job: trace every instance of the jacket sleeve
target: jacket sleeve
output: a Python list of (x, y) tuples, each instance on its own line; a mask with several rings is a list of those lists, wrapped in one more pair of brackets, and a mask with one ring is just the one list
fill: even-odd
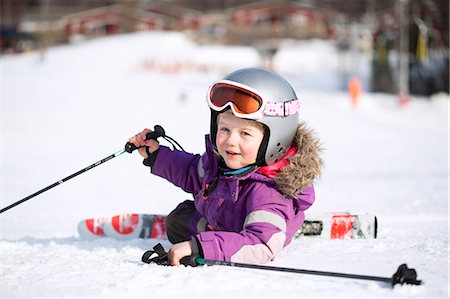
[(261, 264), (269, 262), (282, 250), (285, 245), (289, 244), (293, 236), (292, 231), (296, 231), (301, 225), (304, 219), (304, 215), (303, 211), (295, 211), (292, 204), (292, 200), (288, 200), (275, 190), (264, 193), (263, 197), (259, 196), (251, 199), (247, 202), (247, 213), (241, 232), (213, 231), (200, 232), (196, 237), (201, 247), (205, 258), (225, 261), (238, 262)]
[(199, 174), (202, 166), (200, 162), (201, 160), (201, 156), (175, 150), (173, 151), (167, 147), (161, 146), (159, 149), (155, 162), (151, 170), (152, 173), (166, 179), (186, 192), (195, 194), (202, 188), (201, 181)]

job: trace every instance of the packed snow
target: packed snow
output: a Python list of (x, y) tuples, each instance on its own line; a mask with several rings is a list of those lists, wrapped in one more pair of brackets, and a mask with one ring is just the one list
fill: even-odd
[[(390, 277), (402, 262), (417, 270), (418, 278), (426, 283), (421, 286), (399, 285), (392, 289), (388, 284), (366, 281), (214, 266), (196, 267), (166, 267), (144, 264), (140, 261), (142, 253), (160, 242), (168, 249), (171, 243), (159, 240), (118, 241), (110, 239), (83, 241), (77, 234), (77, 223), (84, 218), (115, 215), (121, 213), (169, 213), (179, 202), (192, 197), (163, 180), (151, 175), (137, 154), (124, 154), (65, 183), (1, 214), (1, 239), (0, 298), (7, 298), (164, 297), (221, 298), (229, 297), (296, 298), (449, 298), (449, 249), (448, 204), (449, 184), (448, 137), (449, 98), (447, 94), (436, 95), (430, 99), (414, 98), (406, 105), (400, 105), (395, 95), (363, 93), (357, 107), (352, 107), (348, 94), (342, 88), (346, 72), (339, 55), (330, 41), (296, 42), (287, 40), (275, 57), (273, 67), (290, 80), (302, 102), (301, 119), (314, 129), (322, 142), (325, 165), (323, 175), (316, 185), (316, 202), (307, 213), (336, 212), (370, 213), (379, 216), (378, 239), (339, 240), (305, 237), (295, 240), (269, 265), (275, 266)], [(259, 53), (250, 47), (198, 46), (181, 33), (149, 32), (103, 38), (71, 45), (50, 48), (43, 52), (1, 57), (1, 207), (11, 204), (123, 148), (128, 138), (144, 128), (159, 124), (188, 151), (201, 154), (209, 124), (209, 111), (204, 101), (208, 86), (227, 72), (240, 67), (261, 65)], [(360, 75), (367, 74), (367, 64), (356, 61)]]

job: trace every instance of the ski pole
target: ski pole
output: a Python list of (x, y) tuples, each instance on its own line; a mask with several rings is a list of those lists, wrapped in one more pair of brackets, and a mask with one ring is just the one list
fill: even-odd
[[(417, 279), (417, 274), (414, 268), (408, 268), (406, 264), (401, 264), (392, 277), (384, 277), (363, 275), (342, 273), (300, 269), (251, 264), (231, 262), (214, 260), (201, 258), (195, 255), (183, 257), (180, 261), (180, 263), (187, 266), (210, 265), (229, 266), (234, 267), (275, 271), (300, 274), (304, 274), (355, 279), (359, 279), (389, 283), (393, 286), (397, 284), (402, 284), (421, 285), (422, 281)], [(153, 249), (145, 252), (142, 257), (142, 262), (150, 264), (153, 263), (160, 265), (170, 265), (168, 258), (168, 254), (159, 242)]]
[(422, 281), (417, 279), (417, 274), (415, 269), (409, 269), (406, 264), (400, 265), (396, 273), (391, 277), (383, 277), (363, 275), (352, 274), (333, 272), (311, 270), (297, 269), (293, 268), (277, 267), (261, 265), (221, 261), (199, 258), (195, 258), (195, 262), (200, 265), (215, 265), (236, 267), (254, 269), (275, 271), (292, 273), (324, 276), (366, 280), (389, 283), (393, 286), (397, 284), (402, 284), (421, 285)]
[[(95, 163), (90, 165), (85, 168), (74, 173), (46, 187), (10, 205), (5, 207), (0, 210), (0, 214), (14, 207), (51, 189), (62, 184), (67, 181), (79, 175), (100, 165), (112, 159), (121, 155), (126, 152), (131, 153), (138, 148), (133, 144), (127, 141), (125, 148)], [(148, 133), (146, 136), (146, 140), (152, 139), (156, 140), (159, 137), (165, 137), (165, 133), (164, 129), (160, 126), (156, 125), (153, 132)]]

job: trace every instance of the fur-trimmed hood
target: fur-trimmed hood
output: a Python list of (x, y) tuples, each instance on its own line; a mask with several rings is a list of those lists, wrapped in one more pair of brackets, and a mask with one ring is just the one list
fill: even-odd
[(289, 162), (279, 171), (278, 175), (272, 177), (275, 181), (278, 190), (283, 194), (294, 199), (303, 189), (310, 186), (320, 177), (323, 161), (320, 154), (322, 150), (320, 143), (314, 132), (311, 129), (307, 128), (305, 122), (300, 122), (297, 129), (296, 135), (294, 139), (294, 143), (298, 148), (296, 153), (292, 157), (288, 158)]

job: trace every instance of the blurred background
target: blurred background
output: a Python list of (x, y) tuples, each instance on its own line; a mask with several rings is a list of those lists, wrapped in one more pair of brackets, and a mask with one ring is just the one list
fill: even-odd
[[(239, 45), (250, 46), (257, 50), (262, 66), (294, 75), (299, 71), (295, 66), (281, 68), (276, 59), (281, 45), (289, 41), (322, 40), (332, 41), (338, 58), (339, 76), (338, 89), (344, 90), (353, 88), (399, 95), (400, 100), (407, 101), (410, 95), (422, 96), (426, 99), (437, 93), (449, 93), (449, 0), (281, 0), (263, 1), (241, 0), (119, 0), (115, 1), (95, 0), (1, 0), (1, 36), (0, 43), (2, 55), (12, 55), (29, 51), (41, 51), (41, 59), (45, 59), (45, 48), (62, 44), (74, 44), (104, 36), (140, 31), (181, 31), (197, 44)], [(164, 64), (160, 61), (147, 60), (144, 67), (163, 69), (168, 72), (176, 72), (184, 68), (206, 69), (219, 66), (210, 64), (190, 65), (176, 61)]]

